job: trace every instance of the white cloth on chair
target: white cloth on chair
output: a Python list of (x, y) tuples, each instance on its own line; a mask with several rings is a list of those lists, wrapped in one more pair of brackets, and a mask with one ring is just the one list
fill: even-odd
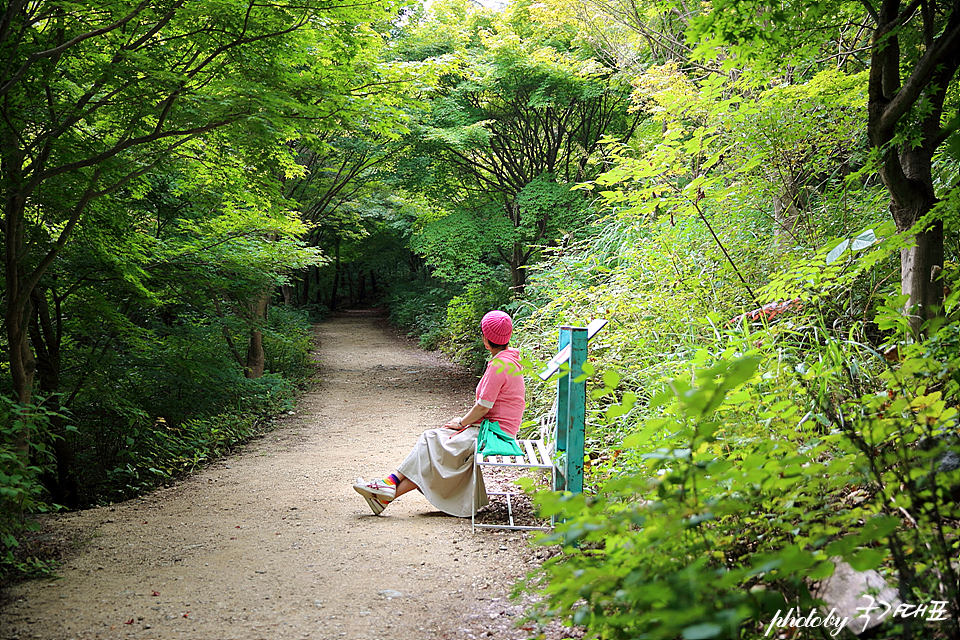
[(433, 506), (447, 514), (459, 517), (469, 517), (475, 514), (473, 507), (481, 508), (489, 503), (481, 473), (474, 465), (474, 455), (479, 428), (472, 426), (458, 432), (445, 428), (431, 429), (422, 433), (412, 451), (397, 470), (414, 483)]

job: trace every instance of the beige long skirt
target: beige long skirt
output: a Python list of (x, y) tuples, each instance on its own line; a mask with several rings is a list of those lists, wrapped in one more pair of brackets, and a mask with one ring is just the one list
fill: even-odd
[(453, 430), (442, 428), (428, 430), (422, 433), (412, 451), (398, 469), (401, 474), (413, 481), (431, 504), (447, 514), (459, 517), (468, 517), (474, 514), (474, 502), (477, 509), (489, 503), (479, 468), (475, 472), (473, 463), (476, 442), (479, 432), (478, 427), (469, 427), (459, 433)]

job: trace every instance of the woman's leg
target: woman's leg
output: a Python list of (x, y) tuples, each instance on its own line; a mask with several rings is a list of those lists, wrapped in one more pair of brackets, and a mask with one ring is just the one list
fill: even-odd
[(400, 479), (400, 481), (395, 490), (395, 499), (400, 497), (402, 495), (413, 490), (418, 490), (418, 486), (412, 481), (396, 470), (393, 474)]

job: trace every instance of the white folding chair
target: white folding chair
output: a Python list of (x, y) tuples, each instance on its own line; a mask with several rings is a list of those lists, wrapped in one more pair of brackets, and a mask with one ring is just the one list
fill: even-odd
[[(518, 443), (525, 454), (518, 456), (484, 456), (475, 449), (474, 464), (475, 468), (474, 473), (482, 473), (483, 467), (504, 467), (549, 470), (551, 474), (551, 488), (555, 486), (556, 468), (553, 459), (557, 416), (555, 400), (551, 410), (539, 418), (539, 439), (519, 439)], [(480, 524), (476, 522), (476, 491), (474, 495), (473, 514), (471, 518), (472, 531), (479, 528), (517, 530), (544, 530), (549, 526), (524, 526), (515, 524), (512, 508), (512, 497), (523, 493), (519, 491), (513, 493), (507, 492), (487, 492), (487, 496), (504, 496), (507, 504), (509, 524)]]

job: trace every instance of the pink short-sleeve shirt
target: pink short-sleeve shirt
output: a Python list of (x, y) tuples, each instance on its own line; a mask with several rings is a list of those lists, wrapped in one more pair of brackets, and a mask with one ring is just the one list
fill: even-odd
[(520, 355), (517, 349), (508, 348), (500, 352), (489, 363), (476, 389), (476, 402), (489, 409), (484, 419), (498, 422), (503, 430), (515, 437), (520, 428), (525, 407), (525, 386), (519, 359)]

